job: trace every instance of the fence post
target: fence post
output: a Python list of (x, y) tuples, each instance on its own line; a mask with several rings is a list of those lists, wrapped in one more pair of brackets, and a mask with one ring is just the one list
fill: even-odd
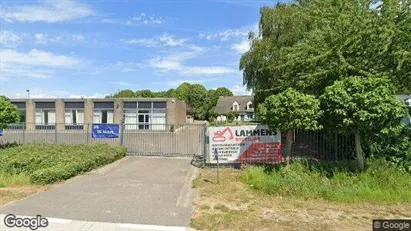
[(25, 135), (26, 125), (24, 122), (23, 127), (23, 133), (22, 136), (23, 134), (22, 141), (23, 145), (25, 142)]
[(124, 141), (124, 132), (125, 128), (124, 123), (122, 123), (120, 124), (121, 128), (120, 141), (120, 145), (123, 145)]
[(55, 133), (55, 144), (59, 143), (58, 142), (58, 141), (57, 138), (58, 140), (57, 134), (57, 130), (58, 124), (54, 127)]
[(90, 136), (89, 138), (90, 134), (90, 125), (91, 124), (87, 123), (86, 138), (87, 136), (86, 140), (87, 138), (87, 144), (89, 144), (89, 142)]
[(203, 127), (203, 137), (204, 135), (203, 140), (203, 154), (204, 164), (207, 164), (207, 144), (208, 146), (207, 137), (207, 124), (205, 123)]

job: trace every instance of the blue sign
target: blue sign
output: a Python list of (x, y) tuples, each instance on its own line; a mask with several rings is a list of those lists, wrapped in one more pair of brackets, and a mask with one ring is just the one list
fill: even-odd
[(3, 136), (3, 129), (0, 129), (0, 136)]
[(117, 124), (92, 124), (92, 138), (96, 139), (113, 138), (118, 138), (119, 136), (119, 125)]

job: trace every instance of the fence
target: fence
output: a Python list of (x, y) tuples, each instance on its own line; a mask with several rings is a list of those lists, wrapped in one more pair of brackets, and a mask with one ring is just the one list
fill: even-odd
[[(318, 131), (304, 131), (295, 129), (293, 136), (293, 144), (291, 154), (291, 158), (296, 157), (302, 157), (312, 159), (322, 160), (329, 161), (352, 160), (355, 158), (355, 145), (353, 136), (340, 134), (336, 132), (329, 129), (326, 129)], [(285, 140), (282, 142), (285, 143)]]
[(0, 136), (0, 142), (35, 143), (77, 144), (87, 144), (106, 143), (112, 145), (124, 145), (128, 150), (128, 155), (149, 155), (172, 156), (191, 156), (195, 155), (204, 156), (204, 144), (205, 124), (183, 124), (179, 125), (175, 124), (119, 124), (120, 128), (120, 133), (118, 138), (96, 139), (92, 139), (92, 124), (37, 124), (27, 123), (22, 124), (10, 125), (8, 129), (4, 130), (3, 136)]

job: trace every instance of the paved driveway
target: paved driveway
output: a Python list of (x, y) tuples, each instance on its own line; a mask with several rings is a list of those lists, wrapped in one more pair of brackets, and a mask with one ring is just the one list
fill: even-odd
[(0, 214), (7, 214), (11, 213), (20, 215), (33, 216), (40, 214), (44, 217), (50, 217), (86, 221), (159, 225), (176, 226), (189, 226), (192, 209), (193, 190), (191, 188), (191, 179), (195, 177), (196, 169), (190, 165), (190, 158), (161, 158), (139, 157), (127, 157), (115, 163), (83, 176), (75, 178), (48, 191), (33, 195), (21, 201), (0, 207)]

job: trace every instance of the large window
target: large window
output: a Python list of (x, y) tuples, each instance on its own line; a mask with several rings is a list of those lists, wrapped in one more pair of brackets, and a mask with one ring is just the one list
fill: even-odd
[(124, 121), (126, 130), (137, 130), (135, 129), (144, 130), (165, 130), (166, 118), (166, 102), (148, 102), (145, 101), (141, 102), (124, 102)]
[(84, 117), (84, 102), (65, 102), (65, 129), (83, 129)]
[(36, 110), (35, 119), (36, 129), (55, 129), (56, 118), (55, 103), (53, 102), (36, 102)]
[(110, 124), (114, 123), (114, 102), (94, 102), (94, 110), (93, 123), (97, 123)]

